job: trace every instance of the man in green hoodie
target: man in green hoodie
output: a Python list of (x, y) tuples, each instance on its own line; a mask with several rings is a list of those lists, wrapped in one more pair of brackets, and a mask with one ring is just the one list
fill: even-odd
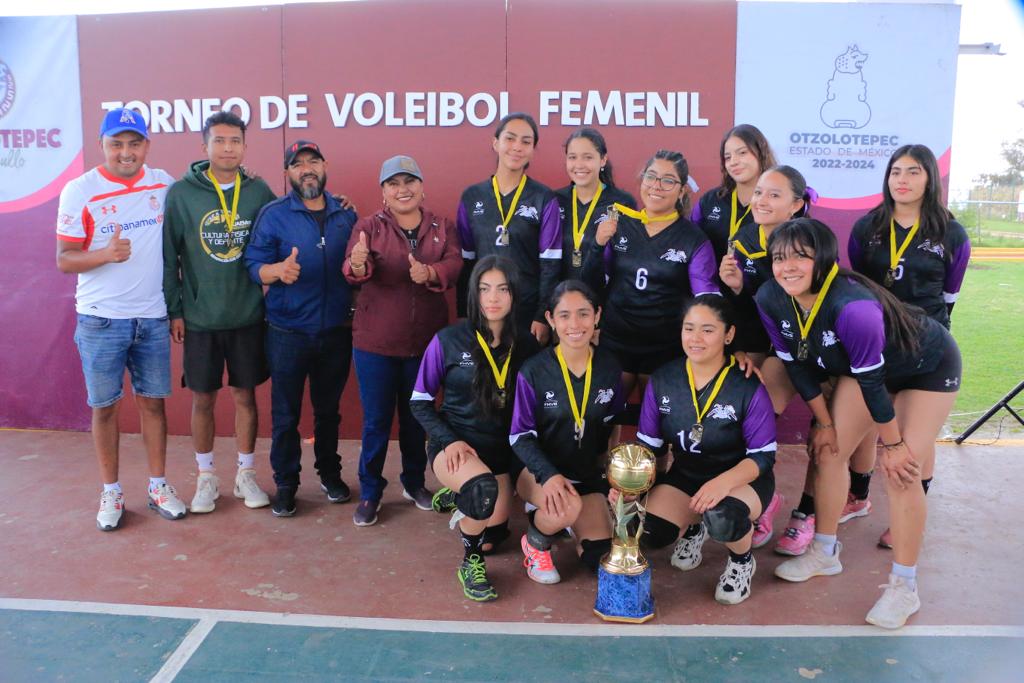
[(211, 115), (203, 125), (203, 149), (209, 159), (192, 163), (185, 175), (168, 190), (164, 226), (164, 289), (173, 342), (184, 343), (184, 385), (193, 391), (191, 434), (199, 471), (196, 492), (190, 506), (193, 513), (213, 512), (220, 484), (214, 469), (215, 402), (226, 364), (235, 410), (235, 435), (239, 460), (233, 493), (251, 509), (269, 505), (268, 495), (255, 482), (254, 453), (258, 422), (254, 388), (269, 378), (264, 351), (264, 314), (262, 289), (248, 277), (242, 257), (259, 211), (276, 196), (262, 179), (252, 176), (241, 167), (245, 151), (245, 122), (228, 110)]

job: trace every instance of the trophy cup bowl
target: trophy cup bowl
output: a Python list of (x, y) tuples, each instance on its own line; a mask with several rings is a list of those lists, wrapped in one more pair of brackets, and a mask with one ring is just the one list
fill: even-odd
[(624, 496), (640, 496), (654, 484), (656, 473), (656, 461), (652, 451), (640, 443), (622, 443), (610, 450), (606, 474), (609, 484), (619, 492), (620, 496), (614, 507), (615, 522), (610, 552), (602, 560), (599, 570), (598, 593), (594, 609), (596, 615), (607, 621), (641, 623), (654, 617), (654, 602), (650, 592), (650, 569), (639, 548), (639, 538), (642, 532), (643, 508), (637, 500), (626, 501)]

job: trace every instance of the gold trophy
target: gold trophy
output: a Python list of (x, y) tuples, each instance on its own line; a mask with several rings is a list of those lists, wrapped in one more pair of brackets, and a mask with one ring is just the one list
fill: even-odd
[(607, 469), (607, 478), (611, 486), (619, 492), (614, 508), (614, 529), (611, 551), (602, 559), (599, 571), (598, 589), (594, 612), (603, 620), (632, 623), (642, 623), (654, 617), (654, 602), (650, 588), (651, 569), (639, 549), (639, 539), (643, 531), (644, 507), (637, 498), (627, 501), (626, 496), (635, 497), (646, 493), (655, 482), (656, 462), (652, 451), (640, 443), (622, 443), (611, 449)]

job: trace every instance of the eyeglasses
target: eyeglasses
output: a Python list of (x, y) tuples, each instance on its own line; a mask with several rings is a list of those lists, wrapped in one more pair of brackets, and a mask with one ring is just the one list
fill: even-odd
[(672, 190), (682, 184), (680, 180), (670, 176), (660, 177), (652, 172), (648, 172), (642, 175), (642, 183), (650, 187), (657, 186), (664, 190)]

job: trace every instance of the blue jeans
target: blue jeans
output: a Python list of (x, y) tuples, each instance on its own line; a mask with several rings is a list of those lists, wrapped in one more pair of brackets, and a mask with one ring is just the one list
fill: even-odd
[(87, 392), (88, 405), (93, 408), (104, 408), (117, 403), (123, 396), (124, 371), (129, 370), (133, 392), (137, 395), (152, 398), (165, 398), (171, 394), (169, 325), (167, 317), (151, 318), (113, 319), (89, 315), (78, 314), (74, 340), (80, 353)]
[(406, 490), (412, 492), (424, 486), (426, 465), (425, 432), (410, 410), (409, 402), (421, 361), (420, 357), (407, 358), (386, 356), (355, 349), (354, 358), (363, 412), (362, 444), (359, 467), (360, 493), (361, 500), (380, 500), (388, 482), (382, 476), (393, 417), (397, 405), (399, 424), (399, 442), (402, 459), (401, 483)]
[(321, 480), (325, 482), (339, 479), (341, 470), (341, 459), (337, 451), (340, 420), (339, 403), (349, 373), (352, 338), (350, 328), (337, 328), (315, 335), (290, 331), (270, 325), (267, 330), (266, 347), (271, 379), (272, 439), (270, 457), (275, 484), (280, 487), (298, 487), (301, 468), (301, 442), (298, 428), (306, 379), (309, 378), (309, 394), (314, 413), (314, 444), (315, 466)]

